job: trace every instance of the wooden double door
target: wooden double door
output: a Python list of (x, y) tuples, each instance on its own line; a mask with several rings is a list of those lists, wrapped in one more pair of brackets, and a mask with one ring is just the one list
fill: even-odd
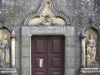
[(33, 36), (31, 39), (31, 62), (32, 70), (31, 68), (32, 74), (33, 75), (64, 75), (64, 37), (58, 36), (60, 37), (49, 37), (51, 36), (45, 37), (37, 37)]

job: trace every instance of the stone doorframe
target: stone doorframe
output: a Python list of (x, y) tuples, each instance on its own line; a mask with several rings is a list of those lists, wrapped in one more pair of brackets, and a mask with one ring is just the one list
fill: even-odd
[(21, 75), (31, 75), (31, 37), (32, 35), (36, 35), (43, 36), (43, 35), (47, 36), (50, 35), (48, 36), (52, 35), (50, 36), (54, 35), (55, 36), (60, 35), (65, 37), (65, 75), (70, 75), (68, 74), (73, 75), (75, 75), (75, 28), (72, 26), (43, 26), (39, 25), (41, 26), (22, 26), (21, 31)]

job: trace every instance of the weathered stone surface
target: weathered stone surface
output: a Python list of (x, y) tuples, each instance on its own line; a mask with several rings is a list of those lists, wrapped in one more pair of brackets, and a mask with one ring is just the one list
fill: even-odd
[(81, 34), (80, 36), (81, 32), (78, 32), (77, 35), (77, 37), (75, 37), (75, 43), (78, 43), (74, 45), (76, 46), (74, 47), (76, 47), (80, 48), (81, 46), (81, 40), (80, 42), (81, 38)]
[(76, 47), (75, 50), (75, 57), (80, 59), (82, 50), (78, 47)]
[[(28, 50), (30, 46), (31, 35), (37, 35), (35, 34), (44, 35), (61, 35), (65, 36), (66, 41), (65, 42), (65, 47), (66, 45), (65, 52), (65, 67), (66, 65), (65, 74), (68, 75), (79, 75), (79, 71), (81, 60), (81, 32), (85, 29), (90, 26), (92, 26), (98, 29), (98, 32), (100, 32), (100, 1), (98, 0), (52, 0), (53, 3), (55, 8), (58, 12), (63, 14), (67, 16), (70, 20), (71, 24), (71, 26), (24, 26), (24, 22), (28, 15), (32, 14), (32, 13), (36, 14), (43, 0), (1, 0), (0, 5), (0, 26), (4, 25), (10, 28), (15, 30), (16, 38), (16, 60), (17, 74), (15, 75), (30, 75), (30, 62), (26, 62), (29, 61), (30, 61), (30, 51), (32, 50)], [(21, 69), (20, 70), (20, 66), (24, 68)], [(28, 67), (29, 68), (26, 68), (24, 67)], [(72, 67), (76, 66), (75, 67), (75, 68)], [(21, 57), (22, 55), (22, 59)], [(21, 70), (21, 74), (20, 72)], [(99, 59), (100, 61), (100, 58)]]
[(29, 47), (30, 43), (30, 38), (32, 37), (28, 36), (23, 36), (22, 38), (21, 36), (21, 41), (22, 45), (28, 45)]
[(16, 68), (20, 69), (21, 67), (21, 62), (20, 57), (16, 57), (15, 60), (16, 64)]
[(26, 26), (24, 26), (23, 28), (22, 26), (21, 33), (22, 31), (21, 35), (24, 36), (30, 36), (30, 27)]
[[(21, 31), (21, 30), (20, 26), (16, 26), (16, 27), (11, 28), (14, 29), (15, 33), (16, 36), (20, 36), (21, 34), (20, 35)], [(20, 37), (17, 38), (20, 39)]]
[(75, 61), (75, 75), (80, 75), (80, 71), (79, 73), (80, 69), (79, 69), (81, 66), (81, 58), (76, 58)]
[(22, 57), (21, 64), (21, 68), (29, 68), (30, 66), (30, 57)]
[(67, 39), (68, 43), (67, 41), (68, 45), (69, 46), (74, 46), (75, 44), (75, 38), (73, 37), (68, 37)]
[(30, 68), (22, 68), (22, 70), (21, 75), (30, 75)]
[(71, 58), (75, 57), (75, 48), (73, 47), (66, 47), (67, 52), (66, 50), (67, 59), (69, 57), (73, 57)]
[(75, 28), (71, 26), (72, 27), (67, 27), (66, 30), (67, 36), (75, 36)]
[(21, 53), (22, 51), (21, 55), (22, 54), (21, 56), (23, 57), (24, 56), (30, 56), (31, 54), (30, 53), (31, 49), (30, 51), (30, 46), (29, 45), (27, 46), (22, 46)]
[(75, 66), (75, 59), (70, 59), (66, 60), (68, 61), (68, 68), (74, 68)]
[(16, 40), (15, 43), (16, 41), (15, 45), (16, 43), (15, 49), (16, 47), (15, 53), (15, 57), (20, 57), (21, 53), (20, 54), (21, 48), (21, 41), (20, 36), (15, 36)]
[[(64, 14), (70, 18), (75, 16), (77, 17), (73, 20), (77, 19), (75, 20), (80, 20), (80, 21), (82, 20), (82, 24), (83, 24), (88, 21), (84, 20), (86, 21), (84, 21), (81, 19), (79, 17), (83, 18), (84, 17), (90, 16), (94, 18), (93, 20), (95, 20), (95, 18), (98, 14), (99, 16), (99, 8), (100, 4), (99, 6), (99, 1), (95, 0), (95, 1), (93, 0), (89, 1), (81, 0), (75, 1), (77, 0), (69, 0), (71, 1), (67, 0), (54, 0), (52, 1), (54, 5), (54, 6), (56, 9), (58, 11)], [(35, 13), (36, 13), (40, 6), (43, 0), (32, 0), (34, 1), (30, 0), (26, 1), (28, 0), (14, 0), (16, 1), (12, 0), (8, 0), (5, 2), (1, 3), (2, 7), (5, 7), (0, 9), (3, 10), (3, 9), (5, 10), (1, 12), (5, 13), (7, 14), (3, 16), (7, 19), (7, 25), (12, 25), (10, 26), (19, 25), (23, 25), (23, 22), (21, 21), (25, 21), (24, 20), (27, 16), (28, 14), (32, 12)], [(76, 21), (75, 27), (76, 26), (78, 25), (78, 22)], [(15, 15), (18, 14), (17, 16)], [(72, 20), (71, 22), (73, 22)], [(99, 20), (98, 21), (99, 23)]]
[(17, 73), (14, 75), (20, 75), (21, 73), (21, 68), (20, 70), (21, 66), (21, 62), (20, 57), (16, 57), (16, 61), (15, 59), (16, 63), (16, 65)]
[(16, 49), (15, 53), (15, 57), (20, 57), (21, 55), (21, 50), (19, 46), (17, 46)]
[(21, 73), (21, 72), (20, 68), (17, 68), (17, 73), (15, 74), (11, 74), (14, 75), (20, 75)]
[(73, 68), (69, 68), (65, 70), (66, 72), (66, 74), (71, 75), (75, 75), (75, 69)]
[(77, 58), (75, 60), (75, 68), (78, 69), (81, 67), (81, 59)]

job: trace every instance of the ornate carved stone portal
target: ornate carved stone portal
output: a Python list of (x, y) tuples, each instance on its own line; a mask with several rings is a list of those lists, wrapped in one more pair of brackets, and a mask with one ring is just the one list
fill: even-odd
[(3, 28), (0, 28), (0, 74), (9, 74), (16, 73), (15, 62), (15, 34), (13, 29), (12, 32), (8, 31), (10, 30), (5, 27), (1, 27)]
[(99, 53), (98, 42), (98, 38), (99, 34), (98, 33), (95, 29), (91, 28), (89, 29), (85, 32), (83, 32), (81, 42), (82, 47), (81, 45), (82, 49), (82, 67), (80, 71), (81, 73), (86, 74), (96, 74), (100, 73), (100, 67), (98, 59), (99, 61)]
[(39, 11), (35, 14), (33, 14), (28, 17), (27, 18), (25, 22), (25, 25), (70, 25), (70, 22), (68, 18), (64, 15), (57, 12), (54, 7), (51, 1), (52, 0), (44, 0), (41, 7), (40, 7)]

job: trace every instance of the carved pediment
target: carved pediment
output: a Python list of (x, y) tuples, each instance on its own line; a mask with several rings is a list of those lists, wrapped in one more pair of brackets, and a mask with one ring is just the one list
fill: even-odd
[(44, 0), (41, 7), (40, 7), (39, 11), (35, 14), (33, 14), (27, 17), (27, 19), (25, 21), (25, 25), (70, 25), (70, 21), (69, 20), (66, 16), (57, 12), (53, 6), (52, 2), (49, 0), (50, 1), (46, 0), (48, 1)]

